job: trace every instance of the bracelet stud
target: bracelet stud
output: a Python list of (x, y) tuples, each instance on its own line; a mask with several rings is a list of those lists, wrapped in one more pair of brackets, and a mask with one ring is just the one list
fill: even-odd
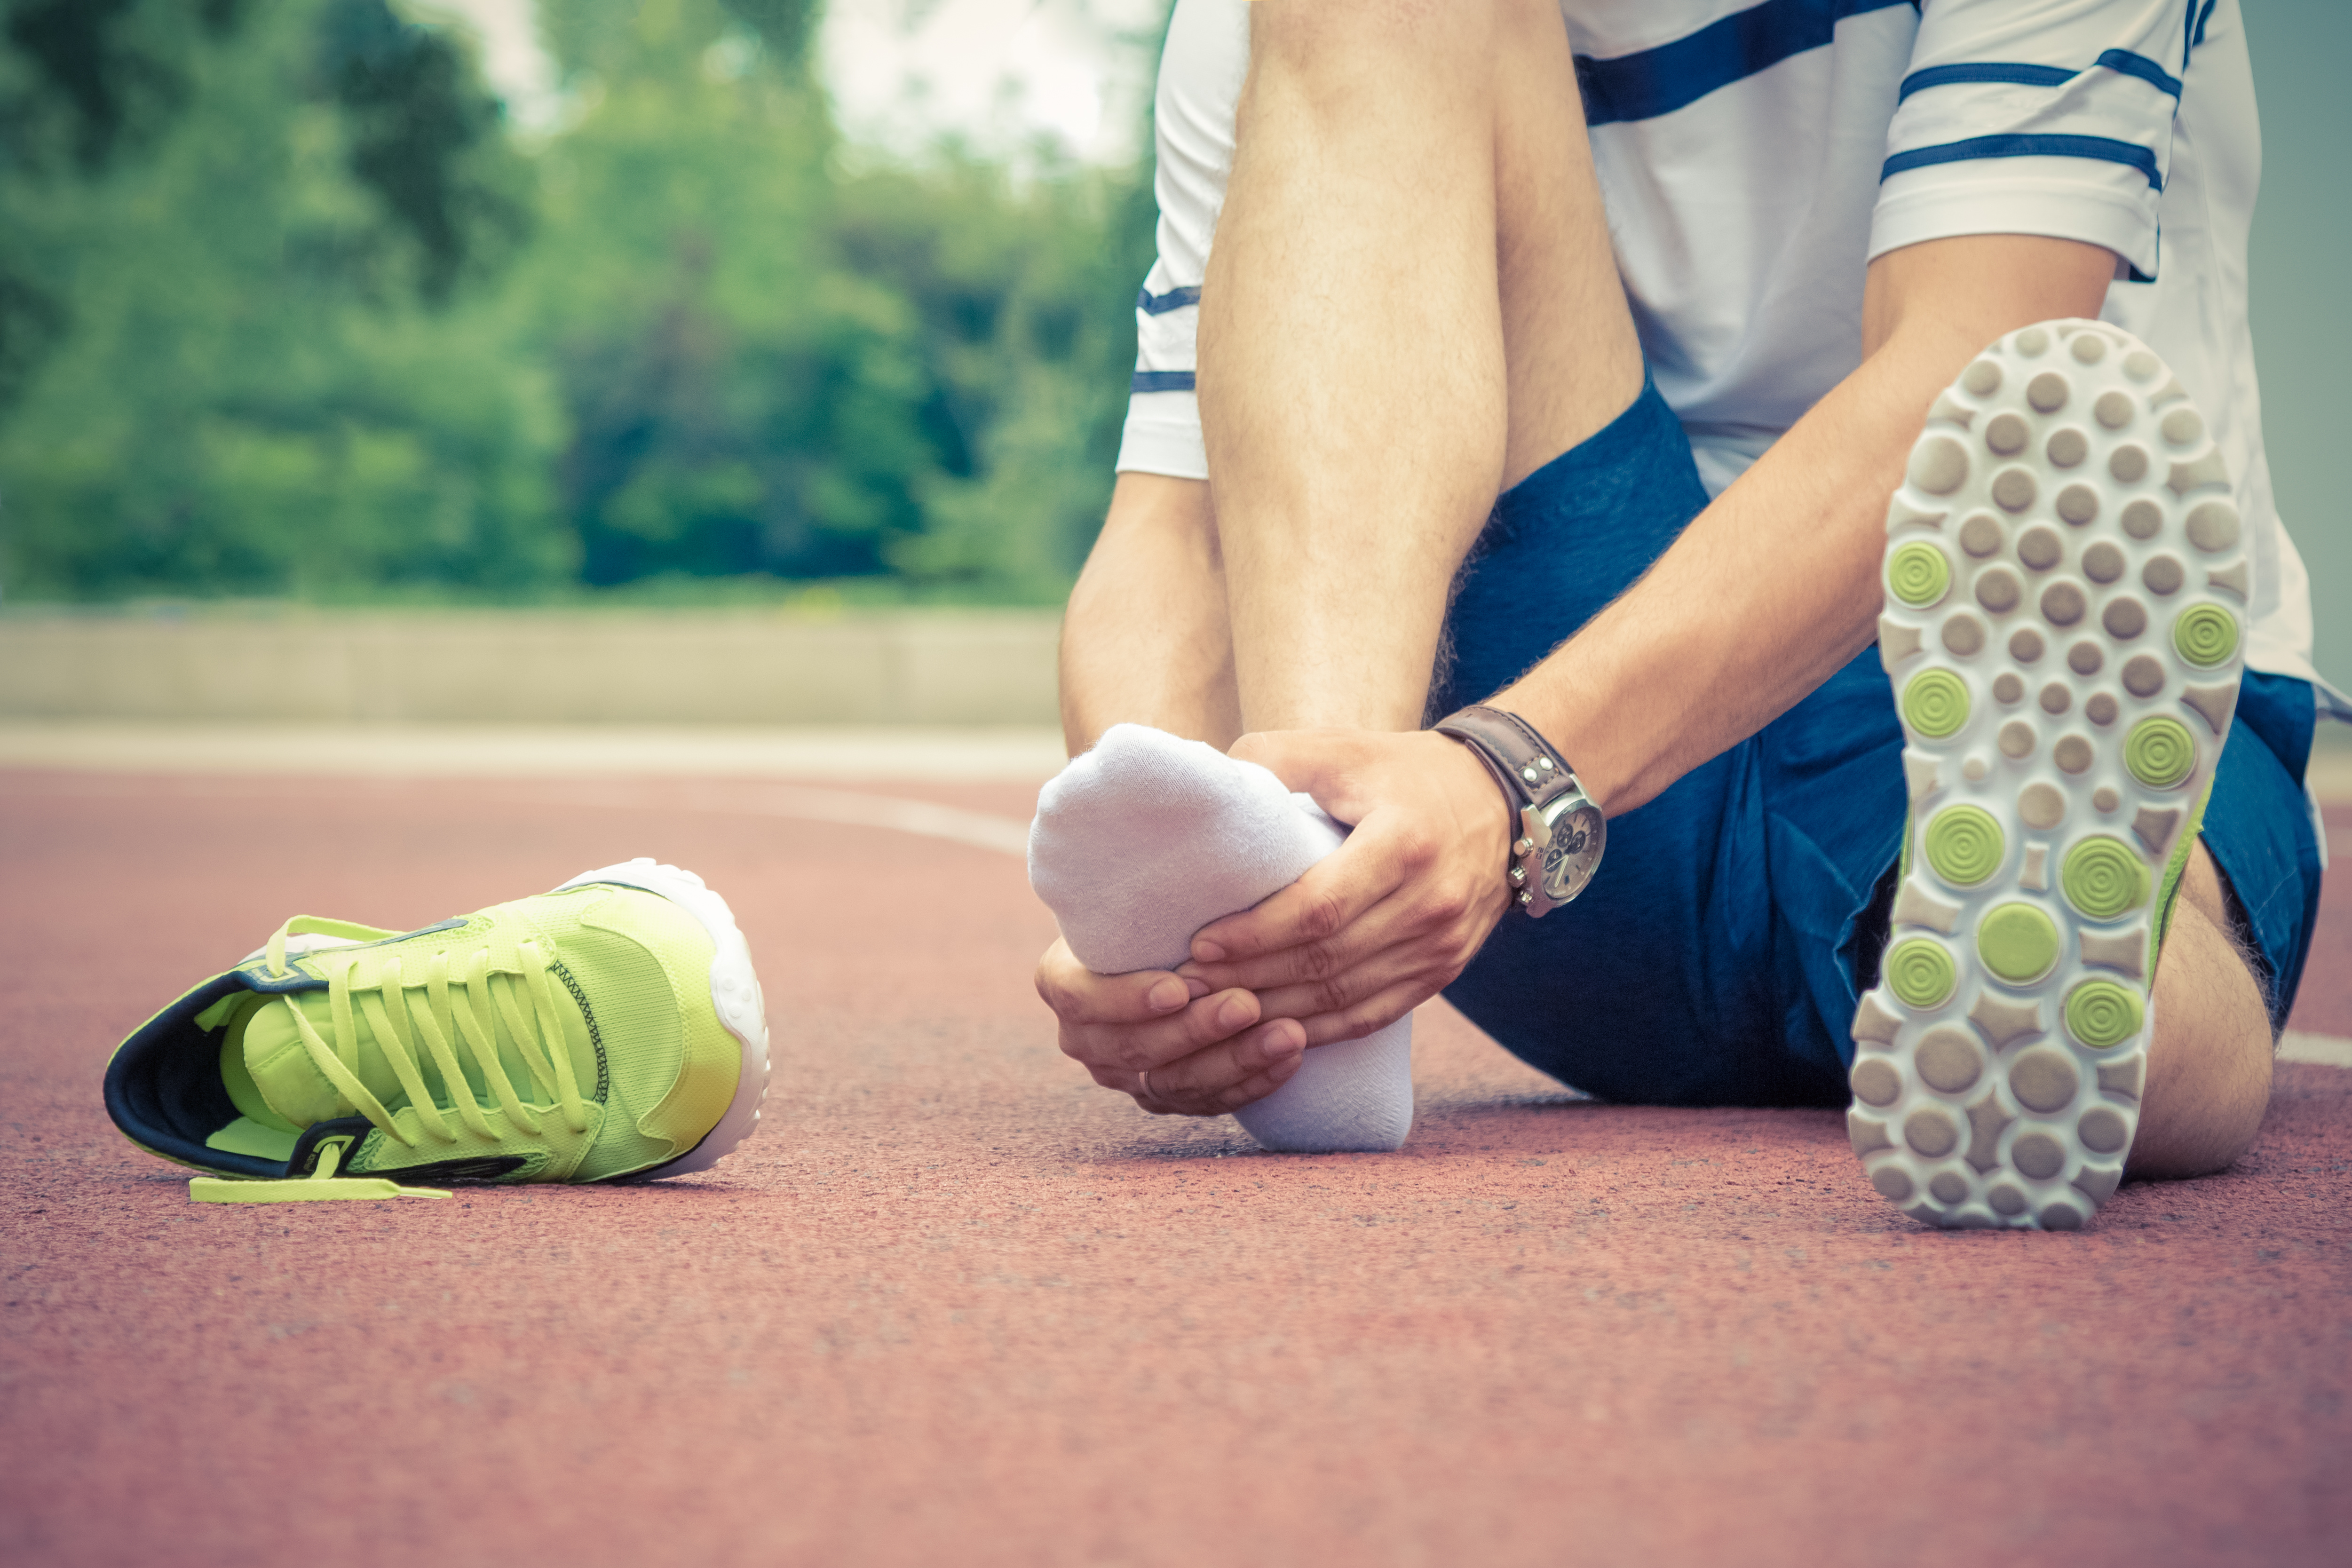
[(1570, 767), (1552, 753), (1550, 746), (1517, 714), (1475, 703), (1438, 721), (1431, 728), (1469, 747), (1501, 787), (1506, 808), (1521, 831), (1507, 835), (1511, 855), (1505, 867), (1507, 895), (1532, 918), (1574, 899), (1591, 879), (1605, 845), (1605, 824), (1600, 806), (1584, 793)]

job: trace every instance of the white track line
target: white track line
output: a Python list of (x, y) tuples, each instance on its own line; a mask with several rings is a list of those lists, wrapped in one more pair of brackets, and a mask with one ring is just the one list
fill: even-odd
[[(521, 804), (772, 817), (877, 828), (944, 840), (1025, 859), (1028, 827), (1022, 820), (922, 801), (808, 785), (730, 781), (724, 795), (663, 782), (658, 798), (620, 783), (549, 781), (541, 787), (520, 792), (503, 788), (499, 798)], [(275, 781), (260, 777), (167, 775), (175, 794), (219, 798), (280, 793)], [(152, 793), (152, 775), (119, 775), (76, 779), (56, 792), (81, 797), (121, 797)]]
[(717, 777), (862, 783), (886, 779), (918, 779), (927, 783), (1044, 781), (1066, 760), (1059, 731), (1045, 727), (913, 728), (388, 724), (291, 725), (35, 721), (0, 717), (0, 768), (168, 774), (508, 778)]
[(2298, 1031), (2288, 1030), (2279, 1039), (2276, 1058), (2281, 1061), (2352, 1068), (2352, 1040)]
[(635, 797), (623, 790), (582, 786), (549, 790), (534, 796), (545, 802), (629, 809), (685, 810), (704, 814), (759, 816), (881, 828), (940, 839), (1026, 858), (1029, 825), (1015, 819), (925, 802), (841, 790), (787, 784), (756, 785), (756, 799), (714, 799), (691, 794), (659, 801)]

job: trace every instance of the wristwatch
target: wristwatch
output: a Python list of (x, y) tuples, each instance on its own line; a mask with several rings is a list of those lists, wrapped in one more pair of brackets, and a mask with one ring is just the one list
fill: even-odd
[(1483, 705), (1471, 705), (1440, 721), (1433, 729), (1466, 745), (1486, 766), (1503, 790), (1507, 808), (1517, 813), (1521, 826), (1507, 873), (1517, 907), (1537, 918), (1580, 895), (1594, 875), (1606, 847), (1605, 816), (1549, 742), (1516, 714)]

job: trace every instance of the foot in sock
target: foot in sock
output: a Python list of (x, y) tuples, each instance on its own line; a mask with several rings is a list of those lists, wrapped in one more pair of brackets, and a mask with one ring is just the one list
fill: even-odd
[[(1187, 960), (1193, 933), (1220, 918), (1251, 908), (1291, 883), (1339, 846), (1347, 833), (1305, 796), (1292, 795), (1268, 770), (1148, 727), (1121, 723), (1044, 788), (1029, 841), (1032, 886), (1055, 914), (1073, 955), (1097, 974), (1174, 968)], [(1236, 1119), (1265, 1148), (1286, 1152), (1388, 1151), (1401, 1146), (1412, 1123), (1411, 1015), (1361, 1038), (1308, 1049), (1295, 1074), (1274, 1093), (1235, 1112)]]

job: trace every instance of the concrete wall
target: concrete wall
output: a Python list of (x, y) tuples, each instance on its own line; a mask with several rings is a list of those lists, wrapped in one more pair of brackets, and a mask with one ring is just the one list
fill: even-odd
[(14, 613), (0, 619), (0, 718), (364, 722), (551, 722), (961, 725), (1050, 724), (1055, 721), (1055, 611), (892, 612), (827, 616), (772, 611), (372, 611), (204, 612), (182, 616)]

